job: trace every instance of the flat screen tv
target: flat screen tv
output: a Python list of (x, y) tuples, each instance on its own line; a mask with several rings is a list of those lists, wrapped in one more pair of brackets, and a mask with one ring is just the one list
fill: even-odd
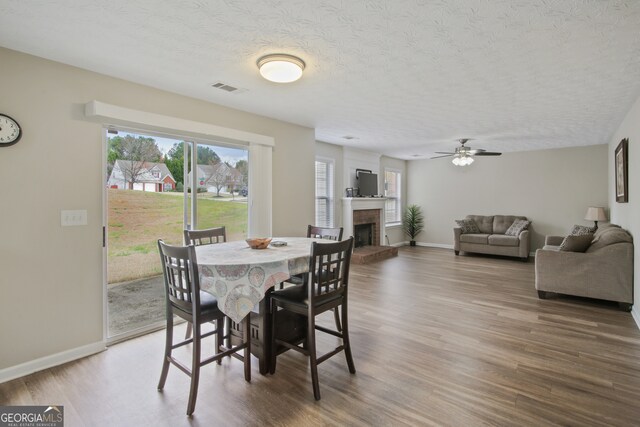
[(371, 196), (378, 196), (378, 179), (377, 174), (371, 173), (359, 172), (358, 177), (359, 194), (364, 197)]

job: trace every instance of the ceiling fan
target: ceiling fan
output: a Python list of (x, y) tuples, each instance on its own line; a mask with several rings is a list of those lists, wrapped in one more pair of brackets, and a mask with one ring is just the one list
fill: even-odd
[(464, 145), (471, 139), (469, 138), (465, 138), (457, 140), (461, 145), (460, 147), (456, 147), (455, 152), (434, 152), (441, 155), (430, 158), (432, 159), (454, 156), (453, 164), (457, 166), (463, 166), (470, 165), (474, 160), (472, 156), (498, 156), (503, 153), (497, 152), (490, 152), (483, 149), (472, 149)]

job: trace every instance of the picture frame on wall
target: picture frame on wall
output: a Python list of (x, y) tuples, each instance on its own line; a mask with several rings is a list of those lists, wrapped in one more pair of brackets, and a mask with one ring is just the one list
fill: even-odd
[(615, 150), (614, 160), (615, 174), (615, 181), (616, 201), (619, 203), (628, 203), (628, 139), (626, 138), (620, 142)]

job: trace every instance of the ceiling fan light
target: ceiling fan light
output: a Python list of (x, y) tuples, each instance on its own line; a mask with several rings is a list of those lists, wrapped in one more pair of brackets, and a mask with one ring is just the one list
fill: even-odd
[(456, 166), (465, 166), (469, 165), (474, 162), (474, 160), (471, 156), (463, 155), (457, 155), (452, 159), (452, 163)]
[(291, 55), (283, 54), (269, 54), (258, 59), (257, 63), (261, 76), (267, 80), (278, 83), (288, 83), (296, 81), (301, 77), (306, 64), (302, 59)]

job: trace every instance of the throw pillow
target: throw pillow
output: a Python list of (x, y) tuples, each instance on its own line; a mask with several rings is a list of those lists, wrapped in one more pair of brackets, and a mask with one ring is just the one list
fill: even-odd
[(593, 234), (595, 230), (593, 228), (585, 226), (579, 225), (574, 225), (569, 234), (574, 236), (578, 236), (590, 234)]
[(480, 231), (477, 225), (474, 220), (470, 219), (465, 219), (461, 220), (454, 220), (461, 229), (461, 233), (464, 234), (476, 234), (480, 233)]
[(565, 237), (559, 248), (560, 251), (579, 252), (585, 252), (589, 247), (593, 238), (593, 234), (584, 234), (580, 235), (570, 235)]
[(511, 226), (506, 230), (505, 235), (514, 236), (519, 236), (519, 234), (523, 231), (527, 229), (531, 222), (527, 220), (524, 220), (518, 219), (513, 222)]

